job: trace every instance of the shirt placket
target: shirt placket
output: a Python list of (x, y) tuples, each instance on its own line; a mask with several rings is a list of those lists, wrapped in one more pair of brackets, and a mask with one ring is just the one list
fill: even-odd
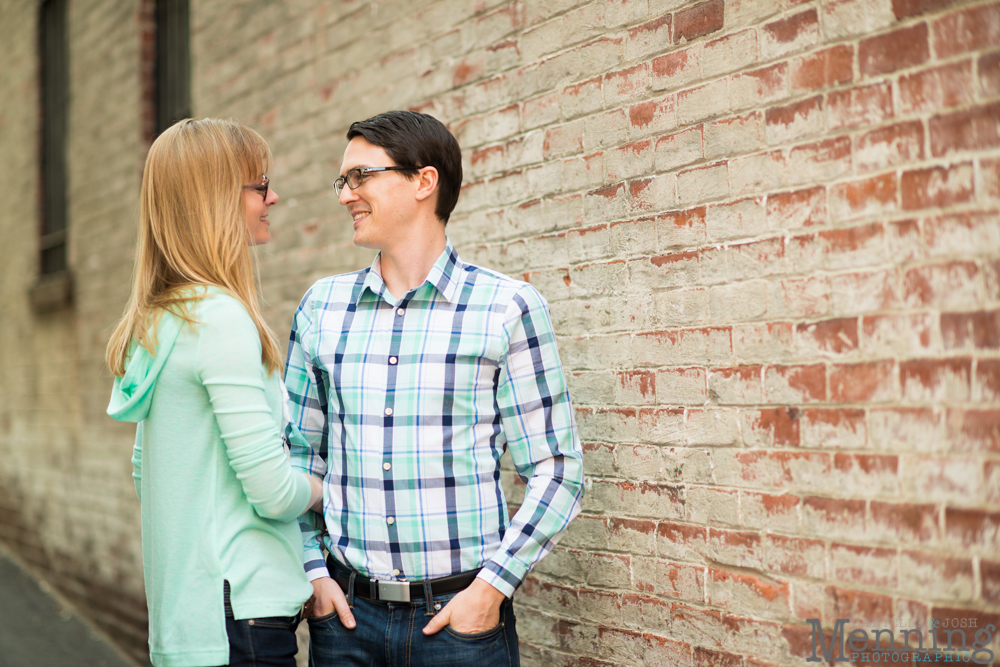
[(386, 365), (386, 389), (383, 410), (383, 445), (382, 478), (388, 540), (392, 569), (391, 575), (395, 578), (405, 578), (396, 512), (396, 503), (394, 479), (393, 459), (395, 424), (400, 419), (396, 412), (396, 390), (398, 379), (400, 351), (409, 298), (405, 298), (396, 305), (393, 320), (392, 335), (387, 353), (383, 358)]

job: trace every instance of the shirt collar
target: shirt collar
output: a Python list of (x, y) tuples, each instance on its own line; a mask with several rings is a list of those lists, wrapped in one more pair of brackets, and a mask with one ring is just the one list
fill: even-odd
[[(450, 238), (446, 237), (446, 247), (431, 268), (423, 284), (429, 284), (436, 289), (447, 302), (451, 303), (458, 293), (458, 275), (461, 266), (461, 262)], [(389, 294), (381, 275), (381, 253), (377, 253), (363, 284), (362, 293), (366, 290), (370, 290), (374, 295), (388, 298)]]

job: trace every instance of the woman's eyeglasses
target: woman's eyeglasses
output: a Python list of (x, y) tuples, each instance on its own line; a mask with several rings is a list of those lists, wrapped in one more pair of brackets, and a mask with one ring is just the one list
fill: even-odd
[(266, 202), (269, 190), (269, 179), (265, 174), (263, 177), (263, 182), (259, 184), (244, 185), (243, 188), (246, 189), (251, 189), (256, 191), (260, 193)]
[(361, 186), (365, 179), (370, 174), (386, 171), (414, 171), (419, 169), (418, 167), (408, 166), (392, 166), (390, 167), (375, 167), (355, 168), (348, 171), (345, 175), (340, 177), (334, 181), (334, 188), (338, 197), (340, 196), (345, 185), (351, 189), (354, 190)]

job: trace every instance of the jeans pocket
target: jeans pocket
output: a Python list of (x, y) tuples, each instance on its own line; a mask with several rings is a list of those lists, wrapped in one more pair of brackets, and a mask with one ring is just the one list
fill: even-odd
[(307, 617), (306, 619), (309, 624), (320, 623), (324, 623), (328, 621), (332, 620), (337, 617), (337, 613), (335, 609), (334, 610), (324, 615), (320, 616)]
[(497, 625), (490, 629), (474, 633), (465, 633), (457, 631), (449, 625), (444, 628), (447, 633), (457, 639), (468, 641), (476, 641), (490, 638), (503, 630), (505, 624), (501, 613), (501, 620)]
[(262, 617), (248, 620), (248, 625), (257, 628), (280, 629), (284, 630), (293, 629), (297, 625), (297, 621), (296, 617)]

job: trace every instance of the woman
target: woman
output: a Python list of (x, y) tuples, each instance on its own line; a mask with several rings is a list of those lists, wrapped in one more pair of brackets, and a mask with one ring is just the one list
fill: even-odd
[(108, 413), (117, 420), (138, 423), (133, 459), (135, 487), (141, 503), (144, 576), (149, 611), (151, 662), (158, 667), (249, 665), (294, 666), (295, 630), (299, 609), (313, 591), (303, 572), (301, 540), (296, 518), (321, 497), (321, 483), (292, 469), (282, 443), (284, 391), (280, 382), (280, 349), (259, 311), (250, 246), (269, 241), (267, 211), (279, 200), (264, 176), (271, 158), (267, 145), (256, 132), (234, 121), (188, 119), (171, 126), (153, 143), (146, 161), (141, 189), (140, 228), (132, 294), (124, 315), (108, 344), (107, 361), (116, 378)]

